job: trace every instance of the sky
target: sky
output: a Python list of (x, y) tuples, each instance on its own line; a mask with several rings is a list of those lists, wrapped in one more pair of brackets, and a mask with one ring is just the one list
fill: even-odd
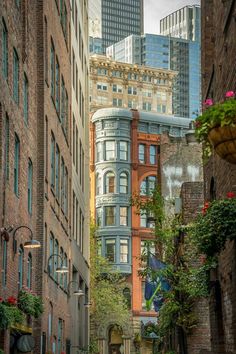
[(159, 27), (160, 29), (160, 19), (182, 7), (186, 5), (199, 4), (200, 4), (200, 0), (144, 0), (144, 32), (147, 33), (152, 33), (159, 34), (160, 32)]

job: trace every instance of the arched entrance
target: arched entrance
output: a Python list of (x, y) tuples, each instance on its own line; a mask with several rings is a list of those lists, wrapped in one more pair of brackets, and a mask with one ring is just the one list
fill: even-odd
[(117, 325), (114, 325), (110, 326), (108, 334), (108, 354), (123, 354), (124, 352), (123, 337), (122, 339), (123, 333), (123, 331), (121, 327)]

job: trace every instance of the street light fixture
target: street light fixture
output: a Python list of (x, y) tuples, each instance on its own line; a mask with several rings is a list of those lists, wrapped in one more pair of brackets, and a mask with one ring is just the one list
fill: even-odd
[(77, 281), (70, 281), (68, 284), (67, 288), (68, 294), (68, 296), (70, 296), (70, 292), (69, 288), (70, 290), (70, 285), (74, 283), (75, 283), (79, 286), (78, 287), (73, 293), (73, 295), (77, 296), (81, 297), (79, 296), (83, 296), (85, 295), (82, 289), (80, 289), (79, 284)]
[(34, 239), (33, 238), (33, 233), (31, 229), (27, 226), (26, 225), (22, 225), (15, 228), (14, 228), (11, 226), (7, 228), (1, 228), (0, 231), (1, 236), (4, 236), (5, 240), (7, 240), (8, 241), (10, 237), (10, 234), (13, 230), (13, 247), (16, 254), (16, 232), (20, 229), (24, 228), (30, 231), (30, 240), (25, 242), (24, 244), (24, 248), (31, 249), (33, 249), (41, 247), (41, 246), (40, 242)]
[(63, 259), (61, 255), (56, 254), (52, 254), (48, 259), (48, 271), (50, 274), (50, 267), (49, 262), (51, 258), (58, 257), (61, 259), (61, 266), (57, 266), (56, 270), (54, 271), (57, 273), (62, 273), (60, 274), (67, 273), (69, 272), (69, 268), (67, 266), (63, 265)]

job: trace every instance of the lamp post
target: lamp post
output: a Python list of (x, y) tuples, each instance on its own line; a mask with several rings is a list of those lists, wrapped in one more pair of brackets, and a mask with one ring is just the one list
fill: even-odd
[(63, 265), (63, 259), (61, 255), (56, 254), (52, 254), (48, 259), (47, 266), (49, 274), (50, 272), (50, 267), (49, 262), (51, 258), (58, 257), (61, 259), (61, 266), (56, 268), (55, 272), (58, 273), (62, 273), (60, 274), (67, 273), (69, 272), (69, 268), (67, 266)]
[(24, 248), (29, 249), (33, 249), (41, 247), (41, 246), (40, 242), (34, 239), (33, 238), (33, 234), (32, 229), (25, 225), (21, 225), (15, 228), (14, 228), (11, 226), (7, 228), (1, 228), (0, 231), (1, 236), (2, 236), (8, 241), (10, 237), (10, 234), (13, 230), (13, 247), (15, 254), (16, 252), (16, 233), (18, 230), (23, 228), (29, 230), (30, 232), (30, 240), (25, 242), (24, 244)]
[(73, 280), (69, 282), (67, 287), (68, 295), (69, 297), (70, 295), (70, 285), (74, 283), (78, 285), (77, 291), (76, 289), (73, 293), (73, 295), (77, 296), (81, 297), (79, 296), (83, 296), (85, 295), (83, 291), (83, 290), (80, 289), (79, 284), (77, 281), (73, 281)]

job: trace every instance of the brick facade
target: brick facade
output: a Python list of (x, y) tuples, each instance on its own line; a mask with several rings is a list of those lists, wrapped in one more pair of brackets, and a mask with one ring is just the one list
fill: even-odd
[[(0, 228), (17, 227), (23, 224), (32, 229), (33, 237), (42, 243), (40, 249), (30, 251), (32, 255), (32, 290), (43, 298), (44, 312), (40, 319), (25, 324), (26, 332), (21, 329), (18, 335), (32, 332), (36, 342), (34, 353), (58, 352), (75, 353), (79, 347), (88, 346), (88, 311), (83, 304), (88, 301), (89, 277), (88, 263), (89, 245), (88, 229), (89, 211), (87, 201), (89, 186), (79, 184), (79, 176), (72, 177), (72, 122), (71, 104), (72, 76), (71, 53), (71, 35), (75, 35), (75, 25), (82, 28), (80, 40), (81, 69), (76, 80), (79, 87), (79, 79), (82, 84), (80, 90), (87, 97), (88, 83), (87, 2), (76, 1), (79, 11), (73, 19), (73, 33), (72, 29), (70, 0), (53, 0), (11, 1), (2, 0), (0, 6), (1, 19), (0, 28), (0, 47), (3, 48), (3, 29), (7, 28), (8, 42), (8, 79), (4, 79), (3, 66), (3, 51), (0, 52), (0, 144), (1, 148), (0, 161)], [(17, 251), (13, 251), (12, 231), (7, 245), (7, 281), (4, 287), (2, 275), (0, 279), (0, 296), (6, 299), (10, 296), (18, 296), (18, 247), (29, 240), (29, 230), (21, 229), (16, 233)], [(88, 170), (88, 102), (87, 98), (83, 100), (84, 110), (77, 118), (83, 126), (80, 131), (83, 148), (86, 155), (83, 159), (77, 150), (81, 181), (87, 180)], [(80, 195), (79, 208), (86, 209), (84, 224), (80, 226), (79, 235), (84, 245), (82, 249), (73, 243), (72, 222), (79, 222), (72, 213), (72, 182), (78, 185)], [(13, 100), (13, 47), (17, 52), (19, 63), (19, 105)], [(19, 194), (14, 193), (15, 144), (15, 133), (20, 140), (19, 166)], [(53, 257), (49, 263), (49, 256), (53, 253), (62, 255), (62, 260), (69, 269), (68, 275), (57, 276), (50, 272), (48, 265), (55, 268), (61, 265), (61, 258)], [(28, 162), (30, 158), (33, 165), (32, 204), (32, 215), (28, 210)], [(1, 333), (0, 347), (9, 353), (10, 335), (16, 335), (16, 331), (12, 328)], [(28, 80), (28, 124), (24, 119), (24, 93), (23, 88), (24, 72)], [(23, 286), (27, 285), (28, 250), (24, 249)], [(87, 297), (76, 298), (70, 295), (80, 286)], [(0, 241), (0, 263), (2, 267), (4, 236)], [(6, 114), (9, 119), (9, 148), (6, 130)], [(68, 283), (72, 280), (78, 283), (68, 287)], [(55, 148), (52, 153), (52, 136), (55, 143)], [(61, 335), (59, 330), (60, 320), (62, 327)], [(52, 249), (52, 235), (55, 243)]]
[[(203, 100), (209, 97), (217, 102), (223, 99), (226, 91), (231, 90), (236, 91), (236, 67), (235, 63), (236, 47), (236, 28), (235, 23), (236, 1), (211, 1), (202, 1), (202, 92)], [(212, 275), (212, 285), (210, 306), (212, 353), (232, 353), (236, 352), (236, 331), (235, 320), (236, 316), (235, 305), (236, 301), (235, 296), (236, 290), (235, 275), (236, 271), (235, 260), (235, 244), (232, 242), (226, 245), (225, 250), (221, 252), (219, 259), (219, 265), (216, 272)], [(213, 154), (204, 169), (204, 186), (205, 200), (218, 199), (225, 197), (227, 192), (231, 191), (235, 191), (236, 179), (236, 166), (224, 161), (213, 153)]]

